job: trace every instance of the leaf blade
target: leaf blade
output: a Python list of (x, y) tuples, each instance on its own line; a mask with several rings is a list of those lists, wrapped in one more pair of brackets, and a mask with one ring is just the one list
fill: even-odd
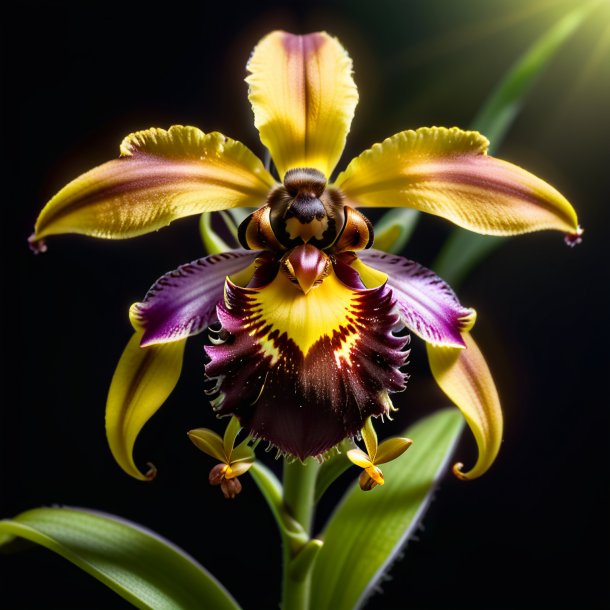
[[(490, 154), (498, 149), (523, 105), (536, 80), (562, 46), (574, 33), (589, 14), (600, 3), (591, 2), (575, 9), (566, 15), (540, 37), (512, 66), (487, 99), (473, 121), (472, 128), (484, 134), (490, 141)], [(456, 227), (446, 242), (433, 265), (433, 269), (455, 288), (466, 278), (470, 271), (496, 249), (503, 240), (494, 236), (481, 235)]]
[(138, 608), (163, 609), (174, 608), (188, 610), (201, 607), (202, 601), (222, 610), (235, 610), (240, 607), (219, 582), (206, 570), (180, 549), (149, 530), (114, 516), (82, 509), (62, 508), (41, 508), (22, 513), (13, 519), (0, 521), (0, 546), (9, 542), (17, 536), (39, 544), (59, 554), (99, 580)]
[(320, 552), (314, 569), (311, 607), (320, 610), (349, 610), (359, 607), (418, 522), (427, 505), (433, 488), (448, 461), (462, 428), (462, 419), (455, 409), (441, 411), (410, 428), (404, 433), (415, 441), (407, 457), (385, 465), (386, 484), (377, 490), (365, 494), (354, 484), (330, 520), (323, 534), (324, 545)]

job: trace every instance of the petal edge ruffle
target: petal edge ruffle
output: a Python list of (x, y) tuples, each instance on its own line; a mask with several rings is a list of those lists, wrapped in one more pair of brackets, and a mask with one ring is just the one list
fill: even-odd
[(103, 164), (83, 174), (64, 187), (48, 202), (39, 215), (31, 241), (33, 248), (44, 249), (39, 241), (51, 234), (78, 233), (101, 238), (118, 239), (134, 237), (165, 227), (176, 219), (195, 214), (228, 208), (261, 205), (275, 182), (257, 157), (242, 144), (216, 132), (205, 134), (195, 127), (173, 126), (169, 130), (153, 129), (134, 133), (126, 138), (121, 145), (121, 158)]
[(412, 208), (442, 217), (462, 227), (482, 234), (511, 235), (546, 229), (560, 230), (569, 235), (577, 235), (580, 231), (575, 211), (566, 198), (546, 182), (514, 164), (487, 156), (488, 140), (476, 132), (434, 127), (400, 132), (367, 150), (351, 161), (346, 170), (337, 177), (336, 186), (342, 189), (352, 206), (401, 207)]

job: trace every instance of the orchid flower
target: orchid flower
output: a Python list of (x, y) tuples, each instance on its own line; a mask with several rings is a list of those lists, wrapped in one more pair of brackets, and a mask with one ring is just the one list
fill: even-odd
[[(111, 239), (129, 238), (155, 231), (184, 216), (237, 208), (257, 208), (238, 228), (242, 248), (201, 258), (161, 277), (129, 313), (135, 332), (120, 359), (109, 392), (106, 417), (107, 435), (114, 458), (127, 473), (139, 479), (150, 478), (135, 465), (132, 452), (138, 432), (169, 396), (179, 379), (186, 339), (213, 325), (206, 367), (213, 407), (218, 416), (235, 416), (251, 438), (264, 439), (284, 453), (302, 459), (322, 455), (346, 439), (358, 436), (371, 417), (388, 416), (394, 408), (389, 394), (405, 390), (408, 335), (404, 328), (426, 342), (431, 370), (439, 386), (461, 411), (477, 442), (478, 458), (469, 471), (457, 463), (453, 471), (462, 478), (477, 478), (492, 465), (502, 438), (502, 415), (498, 395), (487, 365), (470, 332), (476, 320), (475, 310), (462, 305), (451, 288), (432, 271), (411, 260), (372, 249), (374, 228), (359, 209), (367, 207), (406, 207), (438, 216), (480, 234), (512, 235), (545, 229), (562, 230), (573, 243), (581, 233), (573, 207), (555, 188), (520, 167), (487, 155), (489, 141), (478, 132), (436, 127), (399, 132), (355, 157), (333, 180), (333, 172), (342, 153), (358, 99), (350, 57), (338, 41), (324, 32), (299, 36), (275, 30), (260, 41), (249, 60), (247, 81), (256, 127), (273, 160), (278, 180), (245, 145), (215, 132), (206, 134), (194, 127), (152, 128), (129, 135), (120, 146), (120, 159), (107, 162), (78, 177), (57, 193), (40, 213), (30, 244), (39, 251), (46, 249), (45, 239), (55, 234), (76, 233)], [(355, 456), (366, 469), (375, 466), (375, 455)]]

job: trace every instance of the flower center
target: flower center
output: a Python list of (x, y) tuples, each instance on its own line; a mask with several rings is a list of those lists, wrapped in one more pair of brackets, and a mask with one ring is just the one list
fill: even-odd
[(286, 171), (283, 185), (271, 192), (268, 201), (271, 227), (277, 239), (284, 247), (289, 248), (304, 244), (309, 244), (321, 249), (329, 247), (335, 240), (344, 223), (343, 204), (342, 194), (336, 189), (326, 188), (326, 178), (320, 171), (310, 168), (299, 168)]
[(306, 245), (321, 250), (336, 252), (347, 250), (356, 250), (368, 247), (372, 244), (373, 234), (372, 227), (366, 218), (358, 212), (345, 204), (342, 192), (334, 187), (328, 187), (324, 173), (312, 168), (296, 168), (286, 171), (283, 185), (278, 185), (270, 192), (266, 204), (243, 221), (239, 228), (239, 241), (245, 248), (268, 250), (283, 254), (288, 250)]

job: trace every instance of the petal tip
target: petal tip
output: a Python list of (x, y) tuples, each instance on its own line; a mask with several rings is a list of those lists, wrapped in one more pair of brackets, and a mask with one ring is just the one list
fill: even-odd
[[(476, 322), (477, 318), (477, 311), (473, 308), (468, 308), (465, 313), (465, 314), (458, 318), (458, 324), (459, 322), (461, 332), (469, 332), (474, 326)], [(463, 342), (462, 340), (463, 345), (465, 345)]]
[(153, 463), (149, 462), (147, 462), (147, 466), (148, 468), (144, 476), (145, 476), (145, 480), (150, 481), (154, 480), (156, 478), (158, 471), (156, 467)]
[(455, 476), (459, 479), (464, 481), (469, 480), (471, 480), (469, 476), (463, 472), (464, 464), (460, 462), (457, 463), (452, 466), (452, 471)]
[(31, 251), (35, 254), (40, 254), (46, 252), (48, 248), (44, 239), (40, 239), (36, 237), (36, 233), (32, 233), (28, 238), (28, 245)]
[(570, 247), (574, 247), (578, 245), (583, 241), (582, 237), (584, 230), (582, 227), (578, 226), (575, 232), (571, 233), (565, 234), (564, 239), (565, 244)]

